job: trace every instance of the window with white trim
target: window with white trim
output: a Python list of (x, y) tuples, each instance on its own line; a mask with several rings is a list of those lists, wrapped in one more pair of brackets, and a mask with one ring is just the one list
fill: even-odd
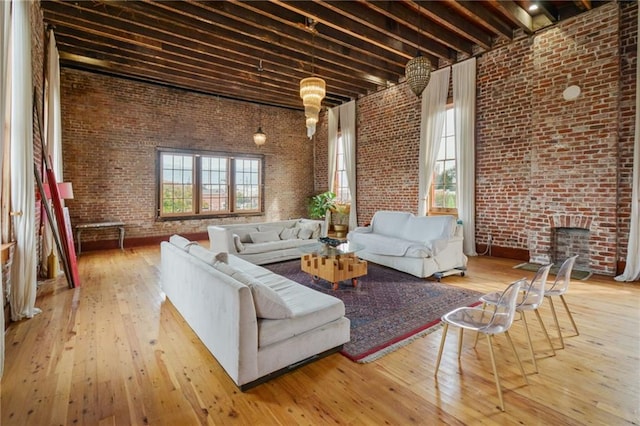
[(453, 105), (448, 105), (446, 111), (445, 121), (439, 150), (434, 169), (429, 200), (429, 214), (448, 214), (457, 215), (457, 199), (456, 195), (457, 187), (457, 165), (455, 140), (454, 110)]

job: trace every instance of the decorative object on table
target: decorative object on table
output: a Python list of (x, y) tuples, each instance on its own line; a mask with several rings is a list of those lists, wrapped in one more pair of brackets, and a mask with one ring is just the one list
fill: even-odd
[(331, 191), (326, 191), (310, 198), (308, 207), (309, 217), (312, 219), (324, 219), (327, 212), (335, 207), (335, 202), (336, 194)]
[(322, 237), (318, 239), (318, 241), (324, 244), (328, 245), (332, 247), (336, 247), (342, 243), (343, 241), (336, 239), (335, 239), (328, 237)]
[(362, 363), (370, 362), (396, 350), (429, 333), (438, 330), (441, 316), (455, 308), (479, 304), (478, 299), (483, 293), (476, 291), (418, 278), (408, 274), (375, 264), (369, 263), (366, 277), (360, 279), (357, 288), (342, 283), (336, 292), (322, 280), (315, 280), (307, 273), (301, 270), (299, 261), (294, 260), (264, 265), (265, 268), (313, 289), (343, 300), (346, 309), (345, 316), (351, 320), (351, 338), (340, 353), (353, 361)]
[(350, 210), (350, 203), (340, 203), (336, 203), (331, 211), (335, 214), (335, 221), (333, 225), (336, 237), (341, 238), (345, 238), (348, 230), (348, 225)]

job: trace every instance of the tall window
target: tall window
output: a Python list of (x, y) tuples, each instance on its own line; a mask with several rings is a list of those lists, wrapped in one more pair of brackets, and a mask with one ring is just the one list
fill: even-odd
[(456, 195), (457, 187), (457, 166), (455, 142), (454, 109), (451, 104), (446, 110), (446, 115), (442, 138), (435, 166), (431, 189), (429, 214), (452, 214), (457, 215)]
[(336, 193), (336, 201), (340, 203), (348, 203), (351, 201), (345, 161), (344, 146), (342, 142), (342, 137), (338, 134), (336, 152), (336, 172), (333, 191)]
[(159, 155), (160, 172), (159, 183), (159, 216), (165, 218), (221, 215), (262, 212), (263, 198), (262, 178), (263, 162), (262, 157), (207, 153), (164, 151), (160, 150)]

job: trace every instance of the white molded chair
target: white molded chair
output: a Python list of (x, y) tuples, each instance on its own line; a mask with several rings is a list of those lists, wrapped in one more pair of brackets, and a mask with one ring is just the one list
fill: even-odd
[[(536, 374), (538, 370), (532, 342), (525, 313), (528, 311), (534, 311), (554, 355), (555, 357), (555, 351), (547, 330), (543, 322), (538, 309), (544, 300), (546, 283), (549, 272), (553, 264), (549, 264), (540, 267), (530, 282), (523, 287), (521, 295), (518, 299), (515, 310), (519, 312), (523, 320), (531, 358)], [(480, 299), (483, 303), (483, 307), (487, 305), (495, 305), (499, 303), (501, 293), (497, 292), (485, 294)]]
[(475, 331), (486, 335), (489, 345), (489, 351), (501, 410), (504, 411), (504, 405), (499, 377), (497, 372), (493, 347), (493, 335), (504, 333), (513, 351), (523, 377), (528, 385), (528, 380), (523, 368), (508, 331), (513, 322), (518, 295), (522, 286), (526, 281), (518, 280), (507, 287), (501, 295), (498, 303), (490, 308), (464, 307), (456, 309), (446, 314), (442, 318), (444, 325), (434, 376), (437, 376), (447, 333), (449, 325), (459, 327), (458, 359), (460, 359), (464, 329)]
[(571, 279), (571, 274), (578, 255), (575, 255), (566, 259), (561, 266), (556, 276), (556, 278), (553, 284), (545, 289), (545, 297), (549, 299), (551, 309), (560, 340), (562, 350), (565, 347), (557, 315), (552, 298), (555, 296), (559, 296), (564, 305), (566, 311), (569, 317), (576, 334), (579, 335), (579, 331), (565, 299), (564, 294), (568, 291), (568, 287)]

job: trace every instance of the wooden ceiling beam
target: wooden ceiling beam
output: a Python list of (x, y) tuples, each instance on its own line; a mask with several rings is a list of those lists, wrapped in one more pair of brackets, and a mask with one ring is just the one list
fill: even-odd
[(491, 13), (491, 9), (484, 5), (474, 0), (446, 0), (446, 4), (453, 9), (467, 17), (473, 25), (478, 25), (485, 28), (491, 32), (505, 37), (510, 40), (513, 38), (513, 29), (505, 22), (499, 19), (496, 15)]
[(494, 7), (499, 10), (513, 22), (522, 29), (525, 33), (529, 35), (533, 33), (533, 24), (531, 15), (521, 7), (511, 0), (490, 0)]

